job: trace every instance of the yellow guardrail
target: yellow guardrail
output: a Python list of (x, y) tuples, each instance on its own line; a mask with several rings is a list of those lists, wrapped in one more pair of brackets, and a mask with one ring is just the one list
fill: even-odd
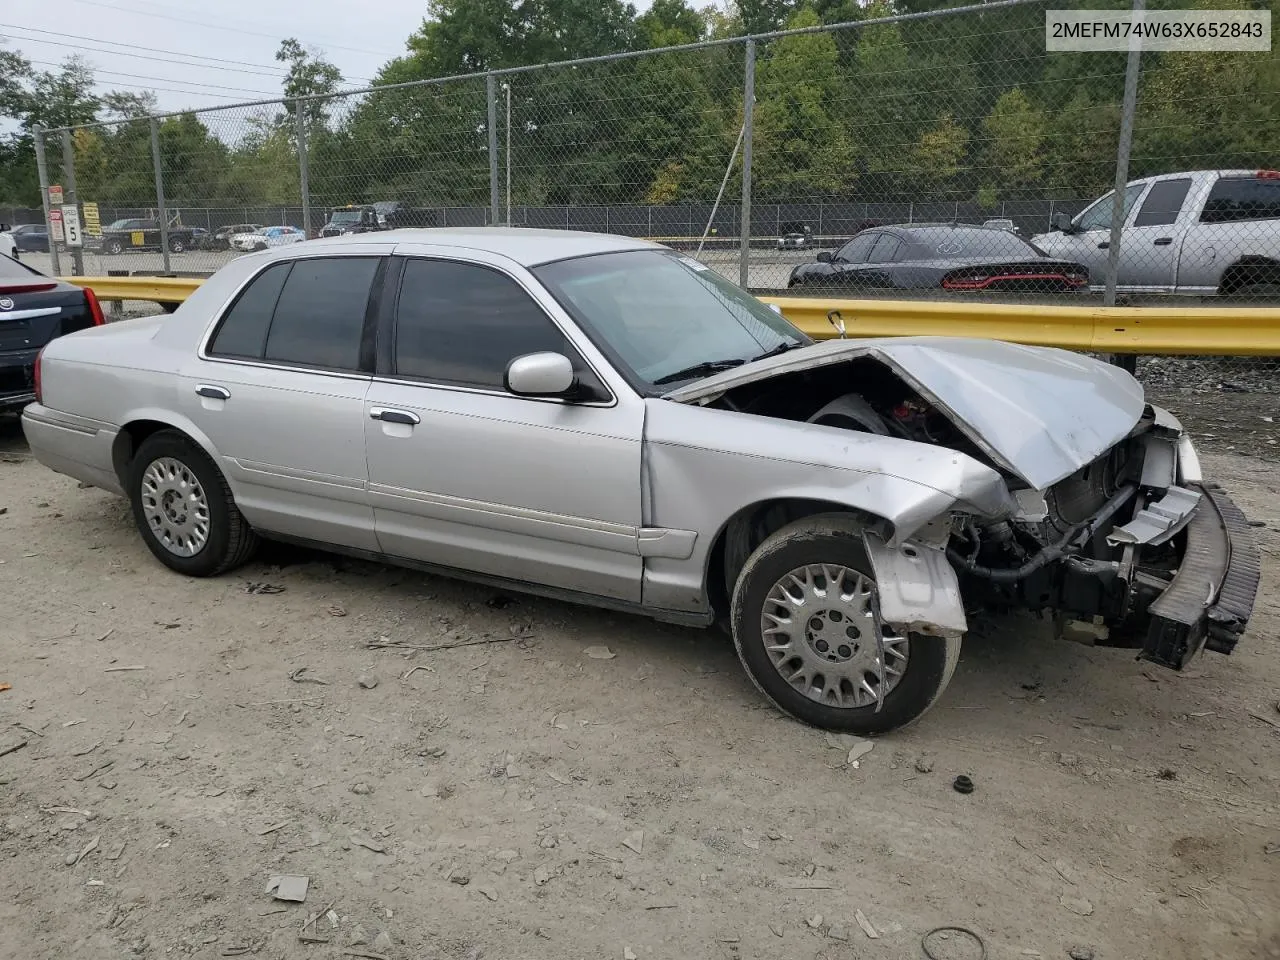
[(160, 303), (179, 303), (188, 298), (203, 282), (203, 278), (132, 276), (65, 276), (60, 279), (81, 287), (91, 287), (99, 300), (108, 301), (138, 300)]
[[(816, 339), (829, 339), (837, 335), (827, 315), (838, 309), (850, 337), (933, 335), (977, 337), (1103, 353), (1171, 354), (1217, 356), (1280, 356), (1280, 307), (1191, 306), (1119, 307), (981, 303), (952, 301), (856, 300), (762, 296), (765, 303), (777, 304), (790, 321)], [(92, 288), (99, 300), (135, 300), (174, 304), (185, 300), (202, 282), (202, 278), (134, 277), (64, 277), (68, 282)]]
[(932, 335), (977, 337), (1103, 353), (1176, 354), (1212, 356), (1280, 356), (1280, 307), (1194, 306), (1122, 307), (971, 303), (954, 301), (855, 300), (779, 297), (761, 297), (766, 303), (777, 304), (786, 317), (815, 339), (828, 339), (837, 335), (827, 315), (838, 309), (849, 337)]

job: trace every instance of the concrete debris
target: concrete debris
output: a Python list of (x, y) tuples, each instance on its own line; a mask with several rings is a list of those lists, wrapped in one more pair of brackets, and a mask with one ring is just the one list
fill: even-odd
[(365, 782), (360, 781), (353, 784), (350, 789), (353, 794), (364, 796), (372, 794), (373, 788)]
[(1068, 955), (1072, 960), (1094, 960), (1095, 954), (1091, 948), (1080, 946), (1070, 948)]
[(265, 892), (269, 894), (273, 894), (275, 899), (284, 901), (301, 902), (305, 901), (309, 885), (309, 877), (299, 875), (276, 875), (270, 877)]
[(65, 862), (67, 866), (74, 866), (80, 862), (84, 857), (98, 848), (100, 841), (100, 835), (96, 835), (80, 850), (78, 854), (69, 855)]
[(380, 682), (376, 675), (361, 675), (358, 679), (358, 685), (362, 688), (368, 690), (376, 688)]
[(586, 647), (584, 652), (588, 658), (603, 660), (609, 660), (615, 658), (617, 655), (604, 645), (595, 645)]
[(933, 771), (934, 767), (934, 762), (931, 757), (923, 756), (915, 761), (914, 767), (916, 771), (922, 774), (927, 774)]
[(870, 753), (874, 747), (874, 743), (869, 740), (863, 740), (852, 747), (847, 755), (846, 764), (850, 766), (856, 767), (860, 759)]
[(372, 947), (375, 952), (385, 953), (391, 949), (392, 945), (392, 941), (390, 935), (384, 930), (377, 935), (372, 943)]
[(644, 836), (644, 831), (635, 831), (627, 836), (621, 841), (622, 845), (630, 849), (637, 854), (642, 854), (643, 850)]
[(813, 929), (821, 928), (823, 921), (823, 916), (820, 914), (816, 914), (806, 920), (807, 925)]
[(358, 834), (351, 834), (350, 841), (353, 845), (361, 847), (380, 854), (385, 854), (386, 850), (385, 846)]
[(637, 960), (637, 954), (628, 946), (624, 946), (623, 955), (623, 960)]
[(855, 910), (855, 920), (860, 927), (869, 939), (879, 939), (879, 934), (875, 929), (861, 910)]
[(1083, 898), (1064, 896), (1060, 898), (1060, 904), (1067, 909), (1076, 914), (1082, 916), (1090, 916), (1094, 911), (1093, 903)]

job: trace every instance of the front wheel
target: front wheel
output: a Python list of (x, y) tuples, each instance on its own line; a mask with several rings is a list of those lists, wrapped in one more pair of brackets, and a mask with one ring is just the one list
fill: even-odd
[(862, 541), (862, 526), (852, 517), (840, 514), (823, 514), (800, 520), (771, 534), (746, 561), (733, 590), (731, 621), (737, 654), (754, 683), (776, 706), (797, 719), (820, 728), (863, 735), (881, 734), (907, 726), (925, 714), (946, 689), (958, 661), (961, 639), (899, 633), (879, 618), (876, 586)]
[(136, 525), (151, 552), (169, 568), (189, 576), (214, 576), (246, 562), (256, 547), (258, 539), (236, 505), (226, 481), (209, 457), (183, 434), (175, 430), (161, 430), (145, 439), (134, 457), (130, 472), (129, 493)]
[(113, 238), (108, 240), (104, 246), (104, 251), (110, 255), (120, 255), (123, 251), (123, 245), (121, 241)]
[(171, 253), (183, 253), (186, 248), (184, 241), (179, 238), (171, 238), (169, 241), (169, 248)]

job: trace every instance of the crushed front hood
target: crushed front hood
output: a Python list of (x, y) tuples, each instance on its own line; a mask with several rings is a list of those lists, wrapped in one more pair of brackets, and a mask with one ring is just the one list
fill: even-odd
[(981, 339), (940, 337), (891, 338), (830, 340), (725, 371), (667, 393), (664, 398), (683, 403), (707, 403), (731, 389), (757, 381), (863, 357), (880, 361), (947, 416), (997, 463), (1037, 489), (1044, 489), (1097, 458), (1131, 431), (1146, 408), (1142, 387), (1132, 376), (1117, 367), (1069, 351)]

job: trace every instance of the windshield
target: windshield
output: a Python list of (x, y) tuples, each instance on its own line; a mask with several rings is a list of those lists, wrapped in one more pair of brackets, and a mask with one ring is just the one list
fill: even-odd
[(813, 342), (779, 314), (704, 265), (674, 252), (641, 250), (576, 258), (547, 264), (532, 271), (607, 355), (647, 391), (666, 392), (656, 381), (674, 384), (708, 375), (710, 371), (695, 371), (672, 381), (671, 375), (704, 364), (751, 360), (779, 348)]
[(330, 223), (337, 224), (356, 223), (360, 221), (361, 217), (361, 212), (357, 210), (334, 211), (331, 216)]
[(133, 219), (120, 219), (108, 225), (107, 229), (126, 229), (131, 227), (137, 223), (137, 221)]

